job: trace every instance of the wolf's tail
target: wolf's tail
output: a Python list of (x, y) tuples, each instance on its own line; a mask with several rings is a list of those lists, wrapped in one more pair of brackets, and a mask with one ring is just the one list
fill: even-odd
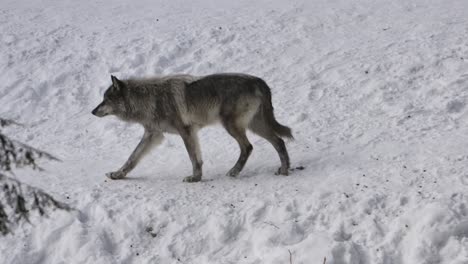
[(262, 102), (260, 108), (260, 112), (261, 110), (264, 120), (268, 126), (272, 128), (275, 134), (280, 137), (285, 138), (294, 139), (292, 132), (290, 128), (279, 123), (275, 118), (274, 113), (274, 109), (272, 104), (272, 100), (271, 91), (268, 85), (264, 81), (260, 79), (261, 81), (259, 86), (258, 86), (261, 93)]

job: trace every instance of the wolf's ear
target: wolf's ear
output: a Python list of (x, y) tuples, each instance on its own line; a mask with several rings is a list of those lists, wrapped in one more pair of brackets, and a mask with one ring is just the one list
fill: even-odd
[(116, 78), (115, 76), (111, 75), (111, 78), (113, 86), (116, 91), (119, 91), (124, 88), (122, 87), (124, 86), (123, 82)]

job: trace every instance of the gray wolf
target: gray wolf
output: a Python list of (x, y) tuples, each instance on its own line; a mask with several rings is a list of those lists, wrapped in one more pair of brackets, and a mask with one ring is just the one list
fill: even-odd
[(92, 111), (93, 115), (100, 117), (114, 115), (124, 121), (138, 123), (144, 127), (144, 134), (141, 140), (126, 162), (119, 170), (105, 174), (112, 179), (120, 179), (125, 177), (151, 148), (162, 141), (164, 133), (172, 133), (179, 134), (182, 138), (193, 166), (193, 175), (184, 178), (184, 182), (199, 182), (202, 177), (202, 159), (197, 136), (197, 131), (203, 127), (219, 121), (227, 131), (237, 142), (240, 148), (240, 155), (235, 165), (228, 171), (227, 175), (234, 177), (240, 173), (253, 149), (246, 135), (246, 128), (264, 138), (271, 143), (279, 155), (281, 166), (276, 173), (287, 176), (290, 165), (289, 156), (283, 138), (293, 138), (290, 128), (277, 122), (274, 116), (270, 89), (264, 80), (254, 76), (243, 74), (232, 74), (224, 73), (198, 77), (187, 75), (176, 75), (157, 78), (120, 80), (111, 75), (112, 85), (105, 91), (103, 101)]

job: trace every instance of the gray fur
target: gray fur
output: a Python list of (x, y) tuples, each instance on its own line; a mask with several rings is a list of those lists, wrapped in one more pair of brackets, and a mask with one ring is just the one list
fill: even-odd
[(197, 77), (186, 75), (177, 75), (158, 78), (118, 80), (115, 76), (111, 76), (112, 84), (105, 92), (103, 101), (91, 112), (99, 118), (108, 115), (114, 115), (122, 120), (141, 124), (145, 130), (143, 137), (140, 142), (127, 161), (118, 171), (106, 174), (112, 179), (120, 179), (125, 177), (137, 164), (144, 155), (154, 146), (159, 144), (163, 138), (163, 133), (175, 133), (181, 136), (187, 149), (193, 168), (193, 174), (183, 180), (188, 182), (201, 181), (203, 164), (197, 136), (197, 131), (203, 127), (220, 121), (225, 129), (238, 142), (240, 149), (239, 159), (227, 175), (235, 177), (239, 174), (245, 165), (253, 149), (246, 135), (246, 128), (270, 142), (278, 153), (281, 161), (281, 166), (277, 173), (287, 176), (290, 164), (288, 153), (282, 137), (292, 138), (291, 129), (278, 123), (274, 117), (270, 87), (260, 78), (243, 74), (215, 74), (202, 77)]

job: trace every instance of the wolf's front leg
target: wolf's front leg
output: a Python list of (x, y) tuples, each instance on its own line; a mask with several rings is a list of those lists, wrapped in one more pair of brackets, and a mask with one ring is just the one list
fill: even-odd
[(105, 175), (111, 179), (121, 179), (125, 177), (138, 163), (145, 154), (154, 146), (158, 145), (162, 141), (163, 137), (162, 133), (156, 132), (150, 132), (145, 130), (145, 132), (141, 140), (126, 162), (118, 171), (108, 173)]
[(195, 128), (191, 127), (185, 127), (179, 132), (183, 140), (189, 155), (193, 168), (193, 172), (192, 176), (185, 177), (183, 181), (186, 182), (196, 182), (201, 181), (202, 175), (202, 163), (203, 165), (198, 139)]

